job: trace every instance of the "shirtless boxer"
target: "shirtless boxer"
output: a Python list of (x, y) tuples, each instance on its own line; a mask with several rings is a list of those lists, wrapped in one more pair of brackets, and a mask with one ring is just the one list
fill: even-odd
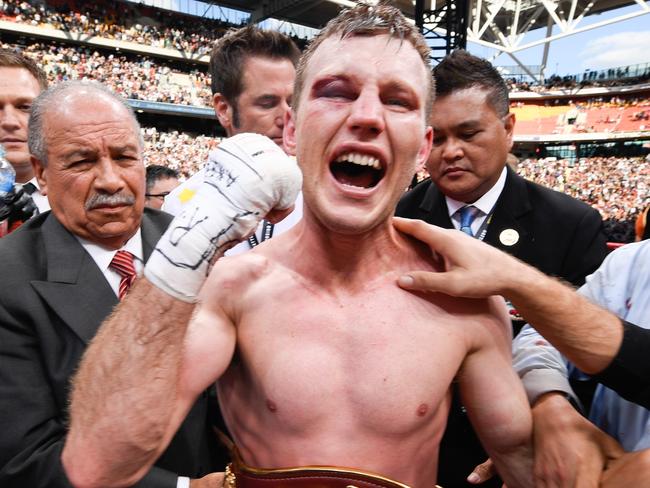
[[(433, 82), (427, 65), (428, 49), (421, 36), (395, 8), (359, 6), (333, 20), (305, 54), (299, 66), (295, 93), (299, 95), (285, 129), (285, 143), (295, 154), (303, 172), (304, 218), (295, 228), (241, 256), (217, 260), (204, 283), (209, 261), (218, 258), (233, 240), (241, 240), (268, 211), (288, 208), (298, 189), (291, 163), (269, 139), (245, 133), (225, 141), (211, 158), (208, 179), (197, 196), (196, 206), (180, 214), (160, 241), (140, 281), (103, 326), (87, 352), (73, 387), (70, 431), (61, 461), (75, 486), (127, 486), (135, 483), (164, 448), (196, 396), (217, 379), (222, 411), (244, 464), (270, 470), (306, 466), (346, 467), (337, 486), (433, 486), (436, 481), (438, 447), (449, 408), (451, 381), (458, 381), (471, 419), (509, 488), (532, 486), (531, 419), (524, 392), (510, 365), (510, 325), (503, 303), (499, 299), (470, 300), (438, 295), (417, 295), (398, 288), (396, 280), (404, 271), (432, 267), (428, 250), (392, 228), (391, 217), (397, 201), (410, 180), (416, 164), (427, 159), (433, 131), (425, 125), (433, 94)], [(351, 469), (376, 474), (367, 485), (355, 481)], [(282, 480), (271, 486), (286, 486), (291, 473), (282, 472)]]

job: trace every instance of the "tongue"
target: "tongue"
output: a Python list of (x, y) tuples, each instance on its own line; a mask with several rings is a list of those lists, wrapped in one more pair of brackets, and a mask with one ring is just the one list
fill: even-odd
[(343, 184), (357, 187), (368, 188), (374, 186), (376, 183), (376, 170), (353, 164), (344, 163), (335, 165), (332, 169), (332, 173), (337, 181)]

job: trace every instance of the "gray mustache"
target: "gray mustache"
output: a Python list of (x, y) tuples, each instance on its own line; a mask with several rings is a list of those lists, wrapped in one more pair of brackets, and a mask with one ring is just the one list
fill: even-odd
[(121, 193), (111, 194), (103, 194), (97, 193), (92, 195), (85, 203), (85, 210), (91, 210), (97, 207), (107, 205), (133, 205), (135, 202), (135, 196)]

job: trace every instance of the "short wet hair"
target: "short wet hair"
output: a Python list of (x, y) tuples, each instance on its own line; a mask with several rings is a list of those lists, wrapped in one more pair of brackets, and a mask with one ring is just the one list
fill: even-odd
[[(402, 41), (407, 41), (415, 48), (429, 72), (430, 49), (423, 36), (414, 25), (409, 22), (399, 9), (382, 3), (375, 5), (361, 3), (354, 7), (344, 10), (336, 17), (329, 22), (311, 42), (298, 63), (294, 92), (294, 108), (297, 109), (304, 83), (307, 66), (314, 53), (324, 40), (336, 35), (341, 39), (356, 36), (374, 36), (386, 34)], [(425, 114), (428, 119), (436, 90), (436, 86), (433, 77), (429, 77), (429, 86), (425, 108)]]

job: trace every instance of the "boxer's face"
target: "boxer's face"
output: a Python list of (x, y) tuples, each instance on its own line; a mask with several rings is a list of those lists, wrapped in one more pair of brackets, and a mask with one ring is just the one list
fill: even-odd
[(285, 130), (285, 141), (296, 155), (304, 176), (303, 189), (307, 210), (328, 229), (347, 234), (362, 233), (388, 221), (399, 198), (410, 182), (416, 164), (425, 161), (431, 146), (432, 130), (425, 125), (425, 107), (430, 73), (412, 44), (383, 35), (350, 37), (342, 40), (335, 36), (327, 39), (317, 48), (307, 66), (298, 111), (292, 115)]

